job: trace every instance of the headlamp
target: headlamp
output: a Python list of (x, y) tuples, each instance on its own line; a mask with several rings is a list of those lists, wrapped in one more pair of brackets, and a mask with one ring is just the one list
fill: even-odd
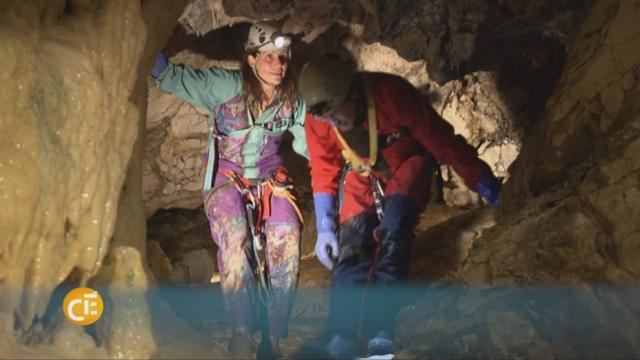
[(274, 34), (272, 37), (272, 41), (274, 45), (275, 48), (279, 50), (282, 49), (287, 48), (290, 46), (291, 42), (291, 38), (287, 36), (279, 34)]

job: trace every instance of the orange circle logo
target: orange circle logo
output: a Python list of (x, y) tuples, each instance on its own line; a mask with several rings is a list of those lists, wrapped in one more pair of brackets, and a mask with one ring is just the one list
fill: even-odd
[(63, 312), (67, 319), (74, 324), (84, 326), (90, 325), (96, 322), (102, 315), (104, 306), (102, 298), (97, 291), (90, 288), (76, 288), (69, 292), (65, 297), (63, 303)]

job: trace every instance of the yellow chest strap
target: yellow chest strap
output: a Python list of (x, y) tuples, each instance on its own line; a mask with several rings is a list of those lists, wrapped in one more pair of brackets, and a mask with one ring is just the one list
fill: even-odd
[(367, 176), (371, 175), (372, 168), (375, 164), (377, 160), (377, 149), (378, 145), (377, 126), (375, 110), (375, 103), (369, 87), (365, 81), (364, 85), (367, 104), (367, 113), (369, 132), (369, 159), (363, 159), (355, 153), (355, 151), (350, 147), (337, 127), (333, 126), (334, 131), (343, 149), (342, 151), (342, 155), (346, 162), (358, 173), (363, 176)]

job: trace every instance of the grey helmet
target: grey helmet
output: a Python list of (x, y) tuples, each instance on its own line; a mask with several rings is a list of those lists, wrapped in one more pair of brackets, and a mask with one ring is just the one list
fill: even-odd
[(350, 90), (354, 73), (354, 66), (346, 62), (340, 61), (337, 57), (324, 55), (320, 57), (313, 59), (304, 65), (301, 71), (298, 83), (299, 85), (299, 91), (303, 97), (310, 112), (316, 116), (324, 117), (334, 111), (344, 100)]
[(265, 21), (263, 22), (254, 23), (250, 28), (244, 47), (245, 51), (270, 51), (288, 49), (291, 43), (291, 37), (288, 36), (282, 33), (279, 25), (274, 22)]

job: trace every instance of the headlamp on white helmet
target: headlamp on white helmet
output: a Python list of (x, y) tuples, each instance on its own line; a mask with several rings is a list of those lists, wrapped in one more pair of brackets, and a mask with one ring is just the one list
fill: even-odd
[(272, 41), (275, 48), (279, 50), (281, 49), (285, 49), (289, 47), (291, 43), (291, 39), (289, 36), (283, 35), (278, 35), (274, 33), (274, 37)]
[(245, 45), (245, 51), (265, 51), (284, 50), (288, 49), (291, 43), (291, 37), (288, 36), (282, 33), (279, 26), (273, 22), (259, 22), (252, 25), (249, 31)]

